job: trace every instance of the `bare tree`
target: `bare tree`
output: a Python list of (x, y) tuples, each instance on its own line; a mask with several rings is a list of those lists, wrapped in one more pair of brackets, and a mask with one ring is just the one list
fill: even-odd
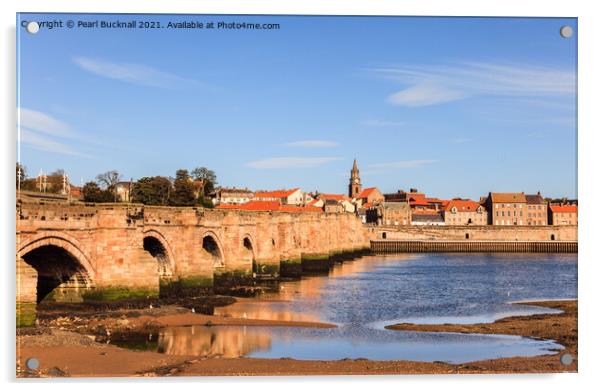
[(121, 175), (117, 170), (112, 170), (101, 174), (97, 175), (96, 179), (99, 184), (103, 187), (108, 190), (114, 190), (116, 185), (121, 179)]

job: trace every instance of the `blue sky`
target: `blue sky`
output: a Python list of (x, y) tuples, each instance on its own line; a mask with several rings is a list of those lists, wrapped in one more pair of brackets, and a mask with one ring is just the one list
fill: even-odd
[[(279, 30), (101, 29), (42, 29), (35, 36), (18, 27), (18, 102), (20, 109), (20, 158), (33, 176), (40, 170), (66, 169), (75, 185), (92, 179), (99, 173), (116, 168), (125, 179), (156, 175), (174, 175), (176, 169), (206, 166), (216, 171), (221, 185), (267, 189), (301, 187), (306, 191), (346, 192), (353, 159), (357, 158), (364, 187), (377, 186), (385, 192), (414, 187), (444, 199), (456, 196), (476, 198), (491, 191), (540, 191), (547, 196), (576, 196), (576, 19), (496, 18), (205, 16), (60, 15), (20, 14), (21, 20), (124, 20), (178, 21), (280, 23)], [(559, 30), (562, 25), (572, 25), (575, 35), (569, 39), (561, 38)]]

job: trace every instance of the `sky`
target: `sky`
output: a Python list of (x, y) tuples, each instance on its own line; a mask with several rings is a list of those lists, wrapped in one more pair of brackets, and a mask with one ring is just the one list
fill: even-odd
[[(576, 197), (577, 167), (576, 83), (577, 21), (573, 18), (490, 18), (156, 15), (25, 14), (17, 14), (17, 26), (24, 21), (63, 21), (63, 27), (42, 27), (37, 34), (30, 34), (22, 27), (17, 28), (18, 159), (27, 167), (30, 176), (63, 168), (76, 186), (93, 179), (98, 174), (115, 168), (125, 180), (155, 175), (174, 176), (177, 169), (204, 166), (215, 170), (220, 185), (264, 189), (301, 187), (306, 191), (346, 193), (354, 157), (358, 162), (363, 187), (378, 187), (383, 193), (418, 188), (429, 196), (478, 198), (490, 192), (539, 192), (548, 197)], [(168, 22), (214, 22), (279, 23), (280, 29), (173, 29)], [(165, 28), (149, 29), (77, 28), (78, 21), (155, 21)], [(565, 39), (558, 33), (565, 24), (573, 28), (574, 36)], [(77, 27), (64, 27), (72, 19)]]

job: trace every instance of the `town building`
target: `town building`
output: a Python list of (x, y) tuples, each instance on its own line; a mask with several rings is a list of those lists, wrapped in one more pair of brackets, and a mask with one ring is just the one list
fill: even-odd
[(382, 202), (375, 205), (367, 204), (366, 211), (366, 223), (370, 224), (385, 225), (410, 225), (412, 222), (412, 212), (410, 206), (407, 202)]
[(550, 225), (578, 225), (578, 206), (575, 204), (564, 204), (560, 205), (556, 204), (550, 204), (548, 210), (548, 220)]
[(445, 225), (487, 225), (488, 221), (487, 212), (484, 206), (472, 200), (455, 198), (449, 201), (443, 209), (443, 213)]
[(324, 200), (318, 198), (314, 198), (305, 205), (308, 206), (309, 206), (322, 208), (324, 205)]
[(357, 166), (357, 162), (355, 158), (354, 160), (353, 166), (351, 170), (351, 174), (349, 184), (348, 194), (351, 199), (355, 199), (362, 191), (362, 186), (358, 167)]
[[(351, 199), (343, 194), (334, 194), (322, 193), (317, 195), (317, 199), (323, 201), (322, 205), (328, 201), (333, 201), (341, 205), (344, 211), (349, 213), (353, 213), (356, 209), (355, 205), (351, 201)], [(311, 204), (315, 206), (319, 206), (321, 205)]]
[(346, 211), (345, 210), (342, 204), (341, 204), (336, 200), (330, 199), (328, 199), (324, 201), (324, 211), (327, 213), (343, 213)]
[(525, 195), (522, 191), (521, 193), (489, 193), (486, 202), (486, 206), (488, 213), (488, 222), (492, 225), (526, 225), (527, 222), (526, 209), (527, 204)]
[(116, 195), (117, 201), (122, 202), (130, 202), (131, 197), (132, 183), (131, 181), (119, 181), (115, 186), (115, 190), (114, 190)]
[(390, 193), (384, 194), (385, 200), (388, 202), (406, 202), (415, 201), (421, 199), (425, 199), (425, 194), (420, 192), (415, 188), (411, 188), (409, 192), (400, 189), (395, 193)]
[(296, 188), (288, 190), (262, 191), (256, 191), (253, 200), (256, 201), (277, 201), (284, 205), (302, 205), (306, 203), (306, 195), (302, 192), (300, 188)]
[(221, 204), (215, 207), (216, 209), (249, 211), (284, 212), (294, 213), (309, 212), (323, 212), (322, 208), (307, 206), (287, 205), (283, 204), (279, 201), (251, 201), (241, 204)]
[(442, 211), (448, 201), (435, 198), (427, 198), (425, 193), (419, 192), (416, 188), (411, 188), (409, 192), (405, 192), (404, 190), (399, 190), (395, 193), (388, 193), (384, 195), (385, 201), (390, 202), (407, 202), (413, 211), (421, 212), (422, 211), (434, 211), (438, 212)]
[(548, 207), (547, 203), (542, 196), (540, 192), (536, 194), (532, 195), (525, 195), (527, 207), (527, 225), (548, 225)]
[(440, 212), (432, 211), (423, 211), (419, 212), (412, 212), (412, 220), (411, 225), (445, 225), (445, 221), (444, 218)]
[(379, 203), (384, 201), (384, 197), (382, 193), (375, 187), (370, 187), (372, 188), (367, 188), (363, 190), (359, 193), (355, 199), (359, 204), (359, 205), (363, 205), (369, 203)]
[(212, 201), (213, 205), (228, 204), (239, 204), (246, 203), (252, 200), (254, 196), (254, 192), (246, 188), (243, 189), (239, 188), (217, 188), (212, 195)]

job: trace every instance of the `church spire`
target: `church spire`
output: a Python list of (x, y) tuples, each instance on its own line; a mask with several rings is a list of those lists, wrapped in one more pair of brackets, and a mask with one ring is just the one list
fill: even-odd
[(355, 159), (352, 167), (350, 179), (349, 184), (349, 189), (348, 194), (350, 198), (356, 198), (361, 192), (362, 188), (361, 181), (357, 164), (357, 160)]

